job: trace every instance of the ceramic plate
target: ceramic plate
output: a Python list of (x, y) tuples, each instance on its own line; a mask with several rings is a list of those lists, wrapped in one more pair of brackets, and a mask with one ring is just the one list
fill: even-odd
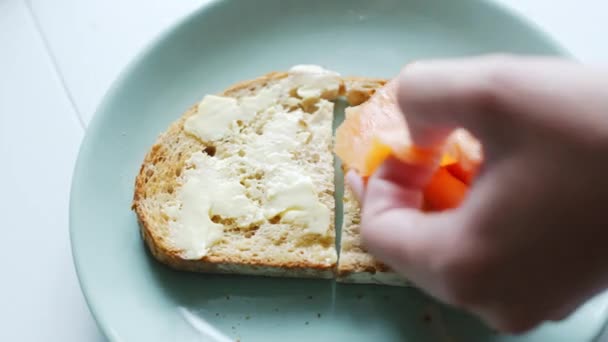
[(213, 2), (202, 8), (161, 36), (130, 65), (108, 93), (91, 123), (82, 145), (73, 180), (70, 222), (74, 258), (82, 288), (97, 322), (109, 338), (116, 341), (209, 341), (213, 340), (278, 341), (592, 341), (606, 318), (608, 297), (596, 298), (567, 320), (558, 324), (548, 324), (529, 334), (515, 338), (497, 335), (469, 316), (442, 306), (414, 289), (356, 285), (336, 285), (332, 281), (190, 274), (173, 271), (155, 262), (147, 252), (139, 236), (136, 217), (130, 210), (134, 179), (144, 155), (159, 134), (186, 109), (208, 93), (215, 93), (235, 82), (303, 63), (319, 64), (347, 75), (391, 77), (405, 62), (420, 58), (476, 54), (487, 52), (514, 52), (560, 54), (560, 50), (548, 39), (526, 23), (492, 4), (473, 0), (345, 0), (341, 1), (301, 0), (225, 1)]

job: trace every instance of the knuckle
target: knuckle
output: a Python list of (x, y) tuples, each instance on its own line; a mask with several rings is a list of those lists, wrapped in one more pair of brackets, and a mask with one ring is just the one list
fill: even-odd
[(501, 106), (500, 98), (501, 94), (498, 86), (499, 80), (503, 76), (501, 75), (502, 71), (496, 67), (492, 67), (485, 73), (479, 75), (479, 80), (472, 85), (468, 92), (469, 99), (473, 104), (475, 108), (479, 108), (478, 113), (483, 113), (487, 111), (494, 111)]
[(476, 78), (470, 85), (467, 94), (471, 103), (477, 108), (479, 108), (478, 114), (489, 113), (497, 114), (506, 113), (505, 106), (505, 95), (510, 85), (514, 83), (514, 74), (513, 65), (516, 65), (515, 61), (515, 57), (508, 55), (494, 55), (487, 58)]
[(451, 304), (460, 307), (467, 308), (479, 305), (486, 300), (487, 279), (491, 279), (491, 274), (492, 268), (491, 261), (481, 253), (475, 251), (461, 252), (464, 248), (459, 252), (447, 253), (438, 263), (436, 267), (436, 271), (443, 284), (446, 300)]

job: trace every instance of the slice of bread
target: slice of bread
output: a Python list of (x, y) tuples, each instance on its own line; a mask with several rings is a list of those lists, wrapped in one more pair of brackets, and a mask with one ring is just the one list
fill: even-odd
[(332, 144), (333, 100), (344, 92), (343, 82), (339, 75), (313, 66), (299, 66), (286, 73), (274, 73), (234, 85), (218, 96), (206, 96), (200, 104), (191, 108), (162, 134), (146, 156), (136, 180), (134, 198), (132, 206), (138, 217), (143, 238), (156, 259), (176, 269), (192, 271), (277, 276), (334, 278), (337, 260), (334, 220), (334, 174)]
[[(347, 283), (376, 284), (400, 286), (408, 285), (406, 281), (387, 266), (370, 255), (362, 245), (360, 234), (360, 207), (358, 201), (345, 181), (343, 201), (343, 221), (341, 229), (341, 238), (337, 281)], [(379, 79), (355, 78), (345, 78), (345, 85), (347, 98), (350, 105), (356, 106), (368, 100), (370, 96), (374, 94), (376, 90), (386, 84), (387, 80)]]
[(297, 66), (286, 72), (277, 72), (234, 85), (217, 96), (208, 96), (187, 111), (161, 135), (146, 156), (136, 179), (132, 207), (138, 218), (141, 234), (153, 256), (161, 262), (179, 270), (216, 273), (227, 273), (274, 276), (334, 278), (337, 269), (338, 281), (400, 285), (405, 283), (384, 265), (369, 255), (361, 245), (359, 234), (359, 206), (351, 191), (345, 185), (341, 253), (339, 264), (335, 245), (334, 159), (332, 144), (333, 100), (345, 95), (350, 105), (360, 105), (387, 81), (381, 79), (345, 78), (315, 66)]

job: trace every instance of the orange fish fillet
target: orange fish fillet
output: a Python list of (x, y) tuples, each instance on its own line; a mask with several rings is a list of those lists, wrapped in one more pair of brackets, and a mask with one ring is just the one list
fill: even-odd
[(482, 160), (481, 145), (470, 133), (463, 129), (457, 129), (447, 138), (445, 144), (439, 149), (421, 149), (413, 144), (406, 121), (399, 108), (396, 100), (397, 80), (392, 80), (379, 90), (367, 101), (358, 106), (346, 108), (344, 121), (338, 128), (336, 132), (335, 152), (347, 170), (354, 170), (365, 179), (373, 174), (376, 170), (388, 157), (392, 156), (404, 162), (430, 168), (433, 175), (423, 191), (427, 208), (431, 210), (442, 210), (455, 207), (463, 200), (469, 187)]

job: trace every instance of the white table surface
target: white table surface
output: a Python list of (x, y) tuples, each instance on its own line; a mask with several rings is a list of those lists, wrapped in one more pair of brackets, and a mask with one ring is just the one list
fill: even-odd
[[(0, 341), (104, 341), (87, 308), (77, 282), (71, 256), (68, 232), (68, 205), (71, 176), (79, 145), (87, 125), (101, 97), (122, 68), (142, 47), (166, 27), (207, 2), (203, 0), (0, 0), (0, 155), (0, 207), (2, 246), (0, 250), (0, 263), (3, 273), (0, 283)], [(529, 18), (585, 63), (608, 62), (608, 46), (606, 42), (608, 2), (603, 0), (558, 1), (552, 0), (500, 0), (500, 2)]]

